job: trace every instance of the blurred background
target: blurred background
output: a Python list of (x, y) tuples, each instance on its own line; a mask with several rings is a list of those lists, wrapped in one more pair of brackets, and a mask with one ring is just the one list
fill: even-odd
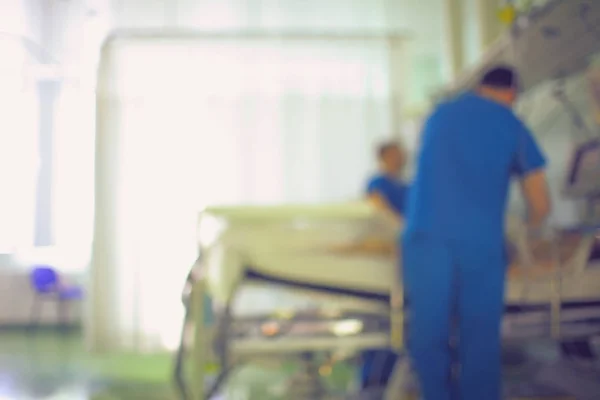
[[(509, 4), (524, 14), (546, 1), (452, 0), (5, 0), (0, 5), (0, 184), (0, 331), (0, 398), (149, 398), (125, 391), (149, 385), (169, 399), (170, 357), (178, 343), (183, 315), (180, 296), (185, 278), (196, 256), (196, 213), (207, 205), (315, 203), (360, 199), (363, 182), (376, 166), (372, 150), (382, 139), (397, 138), (409, 151), (409, 178), (421, 123), (438, 94), (477, 64), (514, 19), (501, 17)], [(557, 204), (553, 220), (565, 228), (581, 220), (581, 203), (558, 199), (570, 148), (587, 136), (551, 96), (554, 85), (548, 82), (527, 93), (519, 108), (552, 159), (550, 173)], [(32, 284), (31, 268), (49, 265), (73, 290), (62, 306), (49, 302), (38, 308), (39, 291)], [(578, 74), (567, 78), (564, 89), (591, 130), (597, 129), (586, 74)], [(108, 247), (97, 247), (105, 267), (90, 271), (93, 237)], [(95, 214), (95, 200), (104, 204)], [(513, 208), (522, 207), (515, 196)]]

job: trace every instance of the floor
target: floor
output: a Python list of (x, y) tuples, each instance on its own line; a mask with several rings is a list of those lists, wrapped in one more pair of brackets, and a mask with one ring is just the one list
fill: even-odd
[[(170, 355), (141, 356), (124, 354), (100, 357), (87, 354), (78, 334), (72, 333), (67, 336), (54, 333), (37, 333), (14, 332), (0, 334), (0, 400), (127, 400), (131, 399), (158, 400), (177, 400), (170, 380), (172, 361)], [(528, 349), (528, 361), (519, 360), (520, 354), (507, 352), (505, 376), (508, 398), (597, 400), (600, 392), (599, 371), (559, 361), (552, 346), (538, 344)], [(236, 375), (223, 398), (258, 399), (262, 400), (283, 399), (291, 397), (286, 393), (286, 380), (295, 369), (290, 363), (281, 362), (242, 370)], [(352, 367), (343, 365), (333, 370), (328, 379), (331, 390), (344, 391), (352, 386)], [(568, 394), (577, 394), (573, 397), (560, 397)]]
[(15, 332), (0, 334), (0, 400), (111, 400), (143, 398), (149, 400), (155, 399), (168, 400), (174, 397), (169, 381), (171, 364), (171, 359), (169, 355), (153, 356), (137, 356), (124, 354), (110, 357), (95, 357), (86, 353), (78, 334), (59, 335), (54, 333), (40, 333)]
[[(39, 333), (14, 332), (0, 334), (0, 400), (127, 400), (131, 399), (158, 400), (178, 400), (171, 381), (173, 360), (171, 355), (131, 355), (123, 354), (108, 356), (96, 356), (88, 354), (85, 350), (79, 334), (73, 333), (62, 335), (51, 332)], [(285, 379), (292, 374), (296, 368), (288, 362), (264, 364), (260, 367), (246, 368), (233, 377), (224, 397), (230, 398), (238, 396), (242, 390), (244, 395), (238, 398), (267, 400), (285, 398)], [(340, 375), (339, 369), (331, 374), (332, 387), (342, 389), (349, 377), (350, 369), (346, 368)]]

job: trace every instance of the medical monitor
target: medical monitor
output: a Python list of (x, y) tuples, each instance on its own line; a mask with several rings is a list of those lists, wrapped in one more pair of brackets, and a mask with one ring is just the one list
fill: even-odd
[(564, 195), (572, 199), (584, 199), (592, 197), (597, 197), (600, 193), (600, 139), (594, 139), (586, 142), (578, 146), (575, 150), (567, 172), (566, 183), (564, 189)]

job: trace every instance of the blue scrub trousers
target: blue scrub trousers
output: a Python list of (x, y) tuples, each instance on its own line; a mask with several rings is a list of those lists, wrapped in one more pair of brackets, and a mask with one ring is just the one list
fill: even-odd
[[(424, 234), (407, 234), (403, 239), (402, 259), (405, 290), (410, 303), (410, 316), (408, 338), (408, 348), (412, 363), (420, 383), (423, 400), (500, 400), (502, 387), (501, 380), (501, 323), (504, 305), (504, 285), (506, 266), (505, 252), (502, 246), (486, 246), (438, 240)], [(450, 335), (458, 335), (458, 348), (454, 352), (450, 345)], [(458, 376), (453, 375), (453, 365), (459, 365)]]
[(360, 378), (359, 376), (361, 390), (365, 390), (371, 388), (377, 388), (386, 387), (393, 372), (396, 363), (398, 359), (398, 355), (392, 349), (378, 349), (374, 350), (368, 350), (363, 352), (361, 359)]

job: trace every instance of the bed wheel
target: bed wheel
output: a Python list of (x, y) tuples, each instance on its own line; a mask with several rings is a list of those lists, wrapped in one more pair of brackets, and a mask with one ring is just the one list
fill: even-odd
[(584, 339), (582, 340), (577, 340), (561, 341), (560, 344), (561, 355), (568, 359), (595, 360), (597, 356), (589, 340)]

